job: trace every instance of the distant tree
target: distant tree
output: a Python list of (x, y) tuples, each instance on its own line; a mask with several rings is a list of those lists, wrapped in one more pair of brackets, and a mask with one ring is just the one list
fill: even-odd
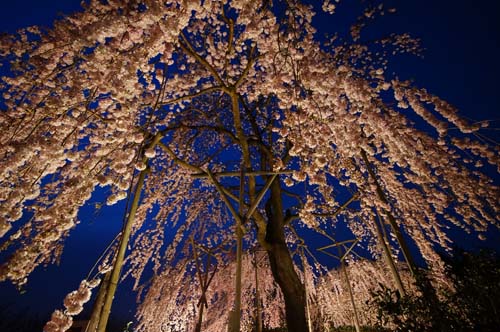
[[(136, 278), (138, 286), (147, 266), (160, 275), (190, 249), (186, 242), (191, 236), (208, 248), (236, 242), (235, 293), (231, 320), (234, 330), (240, 329), (242, 252), (258, 243), (267, 253), (273, 277), (283, 293), (288, 331), (307, 331), (305, 288), (289, 251), (301, 242), (292, 230), (297, 226), (331, 230), (337, 222), (346, 221), (351, 231), (377, 255), (383, 252), (401, 294), (405, 292), (391, 255), (396, 241), (413, 273), (415, 267), (403, 234), (408, 234), (439, 279), (444, 267), (433, 246), (449, 247), (445, 229), (450, 222), (469, 231), (484, 232), (491, 225), (498, 226), (500, 189), (482, 172), (484, 162), (499, 168), (498, 148), (474, 139), (474, 133), (487, 123), (472, 124), (459, 117), (455, 108), (425, 90), (384, 73), (392, 54), (418, 52), (418, 42), (404, 33), (365, 43), (360, 34), (367, 22), (392, 11), (377, 3), (369, 5), (345, 38), (319, 38), (312, 18), (318, 10), (333, 14), (336, 6), (328, 0), (312, 5), (305, 1), (205, 1), (186, 0), (84, 1), (84, 11), (56, 22), (53, 29), (25, 28), (15, 35), (2, 37), (0, 54), (11, 75), (2, 78), (1, 90), (6, 109), (0, 113), (0, 235), (5, 238), (2, 248), (15, 252), (0, 268), (0, 279), (22, 285), (37, 266), (58, 260), (64, 241), (77, 224), (77, 214), (100, 186), (104, 188), (109, 206), (127, 198), (127, 215), (118, 245), (106, 256), (113, 267), (99, 314), (98, 331), (104, 331), (129, 244), (133, 240), (124, 271)], [(59, 311), (51, 326), (67, 325), (74, 311)], [(419, 127), (409, 119), (417, 115), (427, 124)], [(447, 130), (450, 125), (458, 129), (456, 136)], [(466, 166), (466, 154), (476, 162)]]

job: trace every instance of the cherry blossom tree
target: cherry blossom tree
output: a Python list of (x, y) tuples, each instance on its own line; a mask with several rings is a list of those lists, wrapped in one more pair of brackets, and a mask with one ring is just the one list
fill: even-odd
[[(354, 308), (357, 312), (360, 326), (373, 326), (377, 322), (376, 311), (371, 307), (372, 293), (379, 289), (381, 284), (388, 288), (393, 288), (391, 282), (385, 277), (389, 274), (385, 265), (382, 261), (358, 260), (352, 260), (346, 267), (349, 277), (348, 281), (353, 289), (352, 292), (354, 296), (354, 307), (351, 302), (348, 289), (348, 284), (339, 269), (330, 270), (325, 273), (319, 275), (314, 283), (315, 287), (311, 287), (311, 301), (314, 305), (315, 319), (316, 324), (324, 330), (331, 326), (354, 326)], [(415, 291), (413, 283), (414, 281), (407, 267), (400, 265), (401, 276), (405, 286), (412, 295)]]
[[(213, 277), (204, 294), (200, 285), (200, 278), (190, 272), (190, 264), (197, 265), (192, 261), (184, 261), (182, 265), (184, 269), (176, 267), (169, 267), (153, 278), (150, 285), (138, 310), (138, 316), (140, 325), (136, 328), (140, 331), (149, 331), (159, 329), (177, 331), (192, 331), (204, 306), (203, 301), (206, 301), (206, 313), (203, 317), (202, 331), (225, 331), (227, 324), (227, 308), (233, 305), (235, 293), (235, 289), (230, 286), (235, 277), (235, 260), (225, 261), (221, 256), (217, 254), (218, 261), (208, 271)], [(258, 252), (254, 255), (244, 255), (242, 262), (242, 307), (241, 330), (246, 331), (254, 330), (257, 319), (268, 328), (277, 328), (284, 325), (283, 297), (274, 280), (269, 267), (269, 262), (263, 252)], [(257, 307), (263, 309), (261, 316), (257, 315)], [(255, 292), (256, 284), (259, 291)]]
[[(407, 35), (393, 35), (365, 44), (361, 36), (364, 26), (375, 17), (393, 11), (381, 5), (370, 6), (358, 19), (347, 38), (320, 38), (312, 20), (318, 10), (333, 15), (336, 5), (329, 1), (313, 5), (299, 0), (267, 1), (156, 1), (87, 1), (83, 11), (55, 23), (53, 29), (25, 28), (15, 35), (2, 37), (0, 53), (12, 74), (2, 78), (1, 88), (6, 109), (0, 113), (1, 192), (0, 236), (4, 239), (2, 249), (15, 252), (0, 268), (0, 281), (9, 280), (20, 286), (37, 266), (55, 261), (61, 254), (64, 242), (78, 222), (77, 214), (96, 190), (107, 193), (107, 206), (127, 199), (126, 219), (118, 242), (107, 255), (100, 269), (112, 268), (99, 311), (97, 331), (104, 331), (123, 264), (139, 288), (150, 268), (155, 276), (146, 294), (165, 296), (167, 288), (195, 295), (194, 289), (207, 284), (193, 282), (194, 274), (171, 273), (196, 246), (188, 244), (190, 239), (211, 250), (219, 246), (235, 246), (234, 301), (229, 320), (233, 330), (240, 330), (241, 312), (246, 310), (241, 301), (247, 291), (242, 285), (242, 276), (249, 271), (243, 252), (256, 244), (267, 253), (271, 272), (282, 293), (288, 331), (308, 331), (306, 290), (290, 252), (300, 242), (295, 227), (304, 226), (317, 231), (332, 229), (337, 223), (346, 222), (352, 233), (367, 245), (376, 257), (383, 252), (390, 266), (391, 256), (401, 250), (411, 272), (416, 268), (404, 236), (414, 242), (438, 280), (444, 266), (434, 249), (450, 247), (446, 229), (450, 223), (482, 237), (489, 226), (498, 227), (500, 189), (482, 172), (485, 164), (500, 169), (498, 148), (474, 139), (473, 134), (488, 123), (473, 124), (461, 118), (453, 106), (422, 88), (384, 73), (393, 54), (419, 52), (418, 42)], [(66, 312), (56, 312), (46, 331), (64, 331), (74, 310), (71, 301), (83, 303), (94, 283), (87, 280), (69, 300)], [(196, 305), (183, 314), (193, 320)], [(404, 291), (393, 263), (396, 284)], [(451, 125), (459, 129), (458, 135), (448, 130)], [(208, 263), (198, 270), (210, 270)]]
[[(141, 297), (138, 315), (140, 325), (136, 328), (140, 331), (160, 330), (187, 331), (193, 330), (201, 311), (203, 318), (202, 331), (214, 331), (225, 330), (227, 322), (226, 312), (233, 302), (235, 294), (234, 288), (228, 288), (235, 276), (235, 259), (225, 260), (223, 252), (219, 252), (210, 266), (197, 265), (191, 258), (182, 261), (176, 266), (169, 266), (151, 280)], [(388, 288), (393, 287), (390, 281), (385, 277), (388, 273), (386, 265), (381, 261), (358, 259), (350, 256), (347, 268), (349, 279), (345, 280), (340, 269), (328, 269), (317, 262), (306, 267), (306, 273), (300, 268), (299, 274), (302, 281), (308, 278), (308, 297), (310, 309), (310, 321), (314, 327), (313, 331), (320, 330), (327, 330), (332, 326), (346, 326), (353, 325), (353, 307), (350, 300), (347, 282), (353, 287), (354, 300), (359, 316), (360, 324), (366, 326), (374, 325), (377, 321), (376, 312), (370, 305), (371, 294), (380, 288), (381, 284)], [(242, 314), (241, 327), (243, 331), (254, 331), (260, 319), (262, 326), (269, 328), (278, 328), (284, 325), (283, 297), (271, 273), (268, 260), (261, 251), (245, 254), (242, 260)], [(400, 269), (405, 286), (411, 294), (415, 294), (414, 281), (407, 267), (401, 264)], [(204, 292), (200, 286), (204, 279), (190, 272), (201, 269), (204, 276), (210, 281)], [(206, 315), (202, 310), (206, 299)], [(258, 314), (257, 308), (261, 309), (262, 314)], [(201, 253), (207, 253), (203, 247)]]

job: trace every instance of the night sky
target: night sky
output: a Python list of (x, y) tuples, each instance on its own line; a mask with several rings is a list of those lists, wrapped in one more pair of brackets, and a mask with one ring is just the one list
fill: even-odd
[[(416, 84), (441, 97), (459, 108), (462, 115), (474, 120), (496, 120), (484, 133), (496, 141), (500, 141), (499, 83), (500, 69), (500, 2), (491, 0), (465, 1), (439, 0), (407, 0), (387, 2), (396, 6), (397, 13), (378, 21), (370, 32), (375, 36), (382, 36), (390, 32), (407, 32), (422, 39), (425, 50), (423, 59), (403, 55), (391, 68), (402, 79), (414, 79)], [(121, 227), (123, 204), (111, 209), (104, 209), (97, 215), (90, 209), (84, 209), (79, 216), (82, 222), (72, 233), (67, 243), (60, 266), (39, 267), (31, 276), (22, 296), (12, 285), (5, 283), (0, 284), (0, 306), (11, 305), (49, 316), (54, 309), (61, 308), (64, 295), (78, 287), (79, 282), (87, 275), (95, 260)], [(78, 10), (80, 0), (55, 1), (51, 0), (3, 1), (0, 12), (0, 32), (13, 32), (20, 27), (38, 24), (48, 26), (61, 12), (67, 14)], [(120, 286), (113, 311), (124, 315), (133, 314), (132, 303), (136, 295), (129, 294), (130, 284)], [(482, 245), (500, 247), (499, 231), (495, 231), (487, 242), (481, 242), (473, 237), (466, 239), (462, 234), (455, 237), (457, 244), (471, 248), (476, 248)], [(350, 9), (340, 4), (338, 14), (329, 21), (322, 20), (320, 24), (330, 31), (348, 22), (339, 16)], [(499, 174), (492, 174), (499, 183)], [(0, 261), (5, 260), (4, 256), (0, 254)], [(354, 0), (342, 0), (347, 3)]]

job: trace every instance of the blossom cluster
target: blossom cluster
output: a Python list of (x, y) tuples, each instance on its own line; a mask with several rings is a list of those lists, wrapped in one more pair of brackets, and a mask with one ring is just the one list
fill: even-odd
[(43, 330), (45, 332), (65, 332), (71, 328), (73, 321), (73, 317), (81, 313), (83, 309), (83, 305), (89, 301), (91, 297), (91, 292), (100, 282), (99, 278), (92, 281), (83, 280), (78, 289), (69, 293), (64, 300), (65, 311), (57, 310), (54, 311), (49, 322), (47, 322)]

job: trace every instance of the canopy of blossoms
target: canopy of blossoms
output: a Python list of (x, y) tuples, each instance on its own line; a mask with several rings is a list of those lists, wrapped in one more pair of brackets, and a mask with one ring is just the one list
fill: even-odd
[[(146, 314), (153, 298), (163, 298), (165, 310), (182, 302), (164, 292), (196, 294), (193, 274), (171, 273), (191, 252), (190, 237), (209, 248), (234, 245), (232, 240), (240, 238), (242, 251), (258, 245), (269, 253), (275, 280), (281, 267), (272, 262), (278, 252), (272, 241), (287, 241), (291, 250), (301, 241), (293, 229), (303, 226), (319, 232), (331, 231), (339, 223), (346, 223), (352, 234), (377, 257), (383, 253), (384, 242), (396, 256), (400, 249), (411, 269), (413, 263), (404, 240), (409, 237), (438, 279), (444, 267), (435, 250), (451, 246), (446, 231), (452, 224), (483, 238), (489, 226), (498, 227), (500, 189), (484, 173), (485, 167), (500, 169), (499, 148), (474, 139), (474, 134), (488, 123), (473, 124), (461, 118), (453, 106), (422, 88), (385, 73), (394, 54), (419, 52), (418, 42), (407, 35), (394, 35), (364, 45), (361, 30), (373, 18), (393, 11), (378, 4), (369, 6), (344, 38), (321, 38), (313, 23), (315, 14), (322, 11), (334, 16), (335, 4), (327, 0), (313, 4), (306, 1), (243, 1), (149, 0), (139, 1), (87, 1), (83, 11), (56, 22), (51, 30), (28, 27), (15, 35), (1, 36), (0, 57), (11, 73), (1, 78), (0, 90), (7, 110), (0, 112), (0, 225), (1, 249), (14, 253), (0, 267), (0, 280), (22, 285), (37, 266), (58, 260), (66, 238), (80, 221), (77, 214), (97, 190), (106, 194), (107, 206), (127, 199), (129, 231), (132, 240), (123, 272), (135, 278), (137, 288), (143, 283), (146, 270), (155, 275), (153, 283), (142, 285), (147, 291), (138, 315), (145, 330), (152, 330)], [(66, 306), (66, 316), (57, 310), (46, 331), (63, 331), (68, 324), (67, 317), (76, 313), (94, 284), (84, 281)], [(127, 249), (126, 244), (112, 246), (100, 268), (103, 269)], [(219, 268), (218, 283), (231, 278), (230, 259), (232, 249), (228, 249), (225, 268)], [(183, 313), (191, 320), (198, 307), (188, 297), (181, 300), (191, 308)], [(240, 257), (240, 271), (246, 271), (249, 263)], [(220, 294), (216, 305), (230, 306)]]

